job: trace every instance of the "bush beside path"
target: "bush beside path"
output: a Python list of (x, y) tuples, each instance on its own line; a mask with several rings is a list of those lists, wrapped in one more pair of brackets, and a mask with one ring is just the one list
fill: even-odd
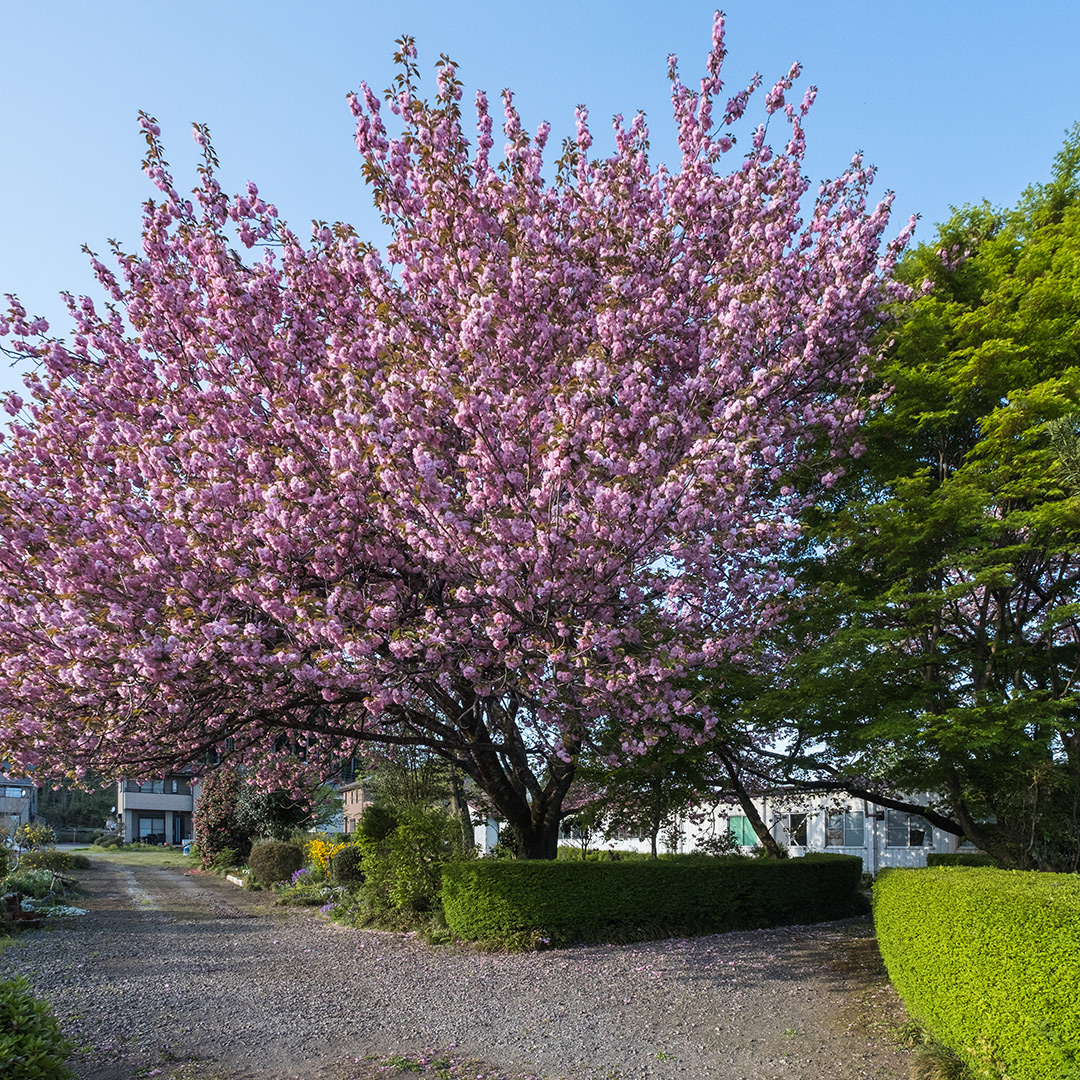
[(458, 946), (430, 948), (409, 935), (347, 929), (308, 911), (273, 907), (269, 892), (246, 892), (211, 876), (186, 874), (163, 859), (94, 854), (92, 869), (81, 872), (89, 914), (48, 931), (30, 932), (0, 955), (0, 979), (22, 974), (51, 1002), (66, 1032), (80, 1049), (72, 1063), (80, 1080), (123, 1080), (137, 1076), (340, 1080), (379, 1076), (526, 1076), (597, 1080), (906, 1080), (908, 1055), (890, 1037), (905, 1018), (884, 976), (868, 920), (635, 944), (519, 954), (484, 953)]

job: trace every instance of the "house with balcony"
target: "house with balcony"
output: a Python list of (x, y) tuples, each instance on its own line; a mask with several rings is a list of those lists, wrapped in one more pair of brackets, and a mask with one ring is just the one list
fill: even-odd
[(168, 775), (164, 778), (145, 781), (125, 780), (118, 781), (117, 800), (117, 814), (124, 843), (137, 842), (180, 846), (193, 840), (193, 814), (198, 795), (198, 785), (189, 774), (177, 773)]

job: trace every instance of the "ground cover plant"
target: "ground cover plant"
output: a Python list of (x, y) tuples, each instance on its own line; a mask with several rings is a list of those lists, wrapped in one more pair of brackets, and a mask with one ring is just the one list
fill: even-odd
[(1070, 875), (962, 867), (946, 867), (921, 870), (889, 870), (880, 875), (874, 885), (874, 922), (881, 950), (890, 978), (912, 1015), (981, 1080), (1008, 1076), (1018, 1080), (1068, 1080), (1080, 1077), (1080, 950), (1075, 931), (1080, 915), (1080, 878)]

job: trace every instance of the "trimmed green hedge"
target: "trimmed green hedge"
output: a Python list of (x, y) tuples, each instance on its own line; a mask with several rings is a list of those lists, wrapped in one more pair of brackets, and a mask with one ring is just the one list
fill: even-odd
[(752, 860), (744, 858), (693, 858), (666, 860), (595, 862), (487, 860), (452, 863), (443, 869), (442, 900), (448, 926), (458, 936), (467, 940), (518, 941), (530, 937), (559, 944), (572, 941), (615, 941), (689, 933), (705, 933), (830, 920), (856, 914), (862, 863), (858, 857), (841, 855), (810, 855), (788, 860)]
[(1080, 1071), (1080, 876), (979, 868), (946, 867), (921, 870), (890, 870), (879, 875), (874, 887), (874, 917), (878, 940), (890, 977), (911, 1015), (966, 1062), (978, 1078), (1008, 1076), (1013, 1080), (1078, 1080)]
[(927, 867), (944, 866), (989, 867), (994, 866), (993, 858), (985, 854), (972, 852), (938, 853), (927, 853), (926, 862)]

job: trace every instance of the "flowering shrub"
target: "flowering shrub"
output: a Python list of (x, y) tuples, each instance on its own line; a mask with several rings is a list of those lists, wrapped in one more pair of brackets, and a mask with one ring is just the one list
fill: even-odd
[(322, 838), (315, 838), (308, 846), (308, 856), (316, 872), (325, 878), (330, 878), (333, 856), (347, 845), (343, 843), (334, 843)]
[(208, 772), (201, 780), (201, 792), (194, 814), (194, 832), (203, 868), (208, 869), (218, 865), (220, 855), (231, 853), (228, 864), (232, 864), (238, 855), (246, 855), (250, 849), (250, 839), (237, 822), (237, 806), (241, 784), (240, 778), (235, 769), (219, 767)]
[(55, 844), (56, 840), (55, 835), (51, 827), (40, 823), (30, 822), (21, 825), (15, 830), (14, 839), (17, 846), (23, 848), (33, 850)]

